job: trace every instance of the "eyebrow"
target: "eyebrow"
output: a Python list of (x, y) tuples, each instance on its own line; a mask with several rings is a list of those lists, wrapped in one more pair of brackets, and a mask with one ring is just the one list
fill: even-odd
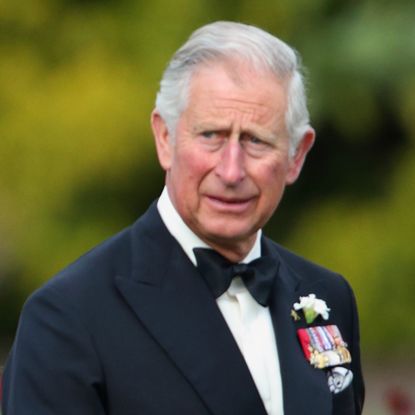
[[(246, 128), (240, 130), (240, 135), (247, 134), (258, 138), (265, 141), (273, 143), (277, 141), (279, 134), (270, 131), (270, 130), (259, 127), (254, 128), (249, 126)], [(202, 122), (192, 128), (193, 133), (198, 133), (208, 131), (219, 131), (232, 132), (232, 125), (227, 125), (214, 122)]]

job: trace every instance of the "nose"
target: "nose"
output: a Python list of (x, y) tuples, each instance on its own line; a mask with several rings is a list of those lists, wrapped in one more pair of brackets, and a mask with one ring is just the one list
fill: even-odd
[(215, 169), (216, 174), (223, 182), (225, 184), (229, 186), (234, 186), (241, 182), (244, 179), (246, 175), (244, 163), (244, 152), (239, 140), (228, 139), (225, 145), (222, 147), (220, 157)]

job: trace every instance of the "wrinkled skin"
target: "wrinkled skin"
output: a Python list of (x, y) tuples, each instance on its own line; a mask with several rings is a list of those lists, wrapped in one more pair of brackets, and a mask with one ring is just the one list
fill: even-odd
[(166, 172), (166, 185), (172, 202), (186, 224), (202, 239), (223, 255), (233, 261), (239, 261), (248, 253), (254, 243), (257, 231), (265, 225), (279, 204), (286, 185), (293, 183), (298, 177), (306, 156), (314, 141), (314, 131), (310, 128), (304, 135), (293, 157), (289, 155), (290, 143), (284, 122), (287, 103), (285, 83), (268, 72), (255, 72), (246, 64), (239, 62), (219, 62), (198, 69), (191, 80), (188, 102), (178, 121), (174, 137), (170, 134), (164, 121), (155, 109), (152, 115), (152, 124), (160, 164)]

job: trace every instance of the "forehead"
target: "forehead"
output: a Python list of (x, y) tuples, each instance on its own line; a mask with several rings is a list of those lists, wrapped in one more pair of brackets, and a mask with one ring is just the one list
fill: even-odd
[(232, 113), (239, 116), (249, 116), (250, 121), (261, 123), (280, 118), (285, 114), (286, 106), (286, 82), (277, 78), (273, 73), (263, 71), (259, 72), (248, 65), (241, 63), (219, 62), (198, 68), (191, 78), (189, 92), (187, 111), (197, 115), (201, 113), (205, 116)]

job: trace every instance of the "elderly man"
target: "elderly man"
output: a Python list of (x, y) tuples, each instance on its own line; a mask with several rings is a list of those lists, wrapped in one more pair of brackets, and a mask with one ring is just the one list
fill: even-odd
[(351, 289), (342, 277), (304, 260), (263, 236), (261, 230), (279, 205), (285, 186), (296, 181), (316, 135), (309, 124), (303, 83), (296, 54), (287, 44), (257, 28), (237, 23), (219, 22), (199, 28), (173, 57), (164, 74), (151, 120), (159, 161), (166, 174), (166, 186), (159, 199), (137, 222), (79, 259), (34, 293), (24, 306), (16, 338), (4, 372), (3, 393), (3, 415), (44, 414), (77, 414), (260, 415), (361, 414), (364, 393), (359, 354), (359, 333), (356, 307)]

